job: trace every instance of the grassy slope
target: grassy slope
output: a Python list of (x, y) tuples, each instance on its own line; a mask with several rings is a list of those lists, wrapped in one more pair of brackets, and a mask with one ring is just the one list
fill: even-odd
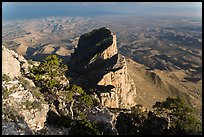
[(128, 68), (128, 72), (133, 79), (135, 83), (136, 87), (138, 104), (139, 103), (143, 105), (150, 109), (153, 104), (158, 101), (163, 101), (166, 97), (170, 95), (173, 96), (178, 96), (176, 95), (183, 97), (194, 106), (200, 110), (201, 109), (202, 101), (201, 95), (202, 91), (202, 81), (201, 81), (197, 83), (187, 82), (189, 81), (183, 82), (182, 80), (183, 78), (186, 74), (182, 71), (176, 70), (172, 72), (166, 71), (154, 70), (154, 71), (158, 77), (159, 76), (163, 83), (161, 87), (157, 84), (155, 84), (153, 79), (148, 75), (147, 74), (148, 72), (146, 71), (144, 66), (130, 59), (126, 59), (127, 61)]

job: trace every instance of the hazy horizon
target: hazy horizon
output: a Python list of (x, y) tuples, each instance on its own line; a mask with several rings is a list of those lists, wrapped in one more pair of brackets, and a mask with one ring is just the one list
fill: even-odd
[(2, 2), (2, 20), (24, 19), (41, 18), (55, 16), (66, 16), (77, 17), (75, 16), (82, 17), (91, 17), (103, 15), (153, 15), (172, 16), (176, 16), (197, 17), (202, 18), (202, 2)]

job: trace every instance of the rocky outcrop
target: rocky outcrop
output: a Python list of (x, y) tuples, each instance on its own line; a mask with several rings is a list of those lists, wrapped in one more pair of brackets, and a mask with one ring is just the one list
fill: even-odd
[[(32, 134), (32, 132), (36, 132), (38, 130), (42, 129), (44, 126), (49, 108), (48, 104), (44, 101), (42, 93), (39, 92), (33, 81), (25, 77), (24, 76), (24, 75), (29, 74), (29, 68), (28, 70), (29, 65), (27, 61), (23, 56), (19, 55), (13, 51), (6, 49), (3, 45), (2, 47), (3, 60), (2, 63), (3, 78), (2, 87), (2, 119), (4, 120), (3, 124), (5, 128), (3, 128), (3, 133), (8, 134)], [(10, 125), (14, 129), (10, 128), (10, 129), (6, 128), (6, 127)]]
[(112, 45), (112, 46), (116, 46), (113, 44), (113, 36), (111, 33), (111, 31), (105, 28), (99, 28), (101, 29), (96, 29), (89, 33), (83, 34), (80, 38), (77, 47), (74, 52), (71, 56), (71, 63), (70, 61), (68, 65), (70, 66), (69, 69), (73, 72), (80, 74), (86, 73), (92, 69), (95, 65), (96, 67), (96, 62), (98, 62), (98, 64), (102, 61), (100, 60), (108, 59), (106, 58), (113, 55), (116, 53), (109, 55), (111, 53), (103, 52)]
[(127, 67), (125, 58), (122, 55), (118, 54), (117, 45), (116, 35), (112, 34), (110, 30), (104, 27), (102, 28), (93, 30), (92, 32), (84, 34), (80, 37), (78, 45), (74, 52), (71, 56), (70, 66), (69, 67), (71, 72), (74, 72), (76, 77), (74, 79), (73, 83), (77, 83), (85, 88), (96, 88), (97, 91), (99, 91), (98, 93), (101, 103), (105, 106), (112, 108), (129, 108), (136, 104), (136, 89), (133, 81), (127, 72)]
[(104, 125), (103, 126), (104, 135), (117, 135), (118, 133), (117, 129), (115, 127), (116, 122), (115, 115), (110, 112), (106, 107), (98, 106), (96, 106), (93, 110), (92, 108), (92, 113), (91, 113), (87, 116), (87, 120), (88, 119), (92, 122), (94, 122), (100, 125)]
[(6, 74), (10, 77), (13, 78), (21, 75), (20, 68), (20, 63), (15, 57), (12, 51), (7, 49), (2, 45), (2, 73), (3, 71), (2, 75), (5, 74)]
[[(103, 77), (98, 83), (98, 85), (102, 85), (106, 86), (109, 85), (113, 85), (114, 87), (110, 93), (101, 93), (100, 95), (102, 104), (110, 108), (129, 108), (134, 105), (135, 105), (136, 101), (136, 89), (133, 81), (127, 72), (127, 66), (124, 57), (121, 55), (119, 55), (119, 60), (121, 64), (114, 69), (119, 68), (121, 68), (116, 71), (111, 71), (103, 76)], [(117, 66), (120, 63), (116, 63)], [(124, 63), (121, 63), (122, 62)]]
[(4, 120), (2, 120), (2, 135), (31, 135), (32, 133), (32, 131), (31, 130), (25, 122), (26, 121), (23, 121), (19, 120), (18, 122), (14, 122), (10, 121), (9, 122)]
[[(2, 115), (3, 119), (9, 117), (9, 120), (17, 120), (19, 116), (20, 117), (23, 117), (24, 121), (32, 131), (36, 131), (42, 129), (46, 120), (47, 113), (49, 109), (48, 104), (47, 104), (41, 100), (39, 96), (41, 93), (38, 91), (34, 91), (36, 87), (29, 88), (25, 88), (17, 78), (15, 81), (11, 81), (7, 82), (3, 81), (3, 97), (2, 106), (4, 110), (4, 114)], [(9, 116), (10, 114), (15, 115), (15, 117), (11, 117)], [(36, 94), (38, 94), (38, 99), (36, 95)]]
[(29, 73), (28, 63), (26, 59), (21, 55), (18, 54), (12, 50), (10, 50), (6, 48), (2, 45), (2, 75), (4, 74), (8, 75), (12, 80), (15, 77), (21, 76), (23, 72), (25, 75)]

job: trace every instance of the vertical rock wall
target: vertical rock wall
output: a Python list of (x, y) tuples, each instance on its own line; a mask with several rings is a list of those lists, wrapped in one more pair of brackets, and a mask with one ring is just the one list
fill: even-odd
[[(105, 89), (102, 90), (106, 90), (106, 86), (114, 87), (110, 91), (106, 92), (100, 92), (99, 95), (102, 105), (112, 108), (129, 108), (136, 104), (136, 89), (133, 81), (129, 75), (127, 71), (127, 67), (126, 62), (124, 57), (118, 53), (116, 36), (110, 30), (106, 28), (99, 28), (101, 29), (96, 29), (89, 33), (83, 34), (80, 38), (77, 48), (72, 56), (72, 62), (69, 64), (74, 64), (69, 68), (73, 68), (73, 72), (78, 72), (74, 70), (84, 70), (79, 72), (76, 78), (78, 82), (81, 86), (86, 85), (97, 85)], [(83, 60), (83, 65), (79, 65), (81, 64), (77, 63)], [(93, 41), (92, 43), (89, 41)]]

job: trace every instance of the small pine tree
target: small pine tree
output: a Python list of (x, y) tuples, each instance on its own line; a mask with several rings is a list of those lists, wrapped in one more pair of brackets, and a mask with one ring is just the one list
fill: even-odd
[(152, 107), (157, 109), (155, 111), (160, 112), (160, 114), (162, 114), (166, 113), (169, 117), (171, 122), (171, 126), (169, 131), (170, 133), (168, 134), (201, 134), (202, 129), (201, 128), (201, 122), (195, 112), (194, 109), (189, 106), (185, 101), (178, 97), (177, 98), (169, 97), (163, 102), (158, 102)]

